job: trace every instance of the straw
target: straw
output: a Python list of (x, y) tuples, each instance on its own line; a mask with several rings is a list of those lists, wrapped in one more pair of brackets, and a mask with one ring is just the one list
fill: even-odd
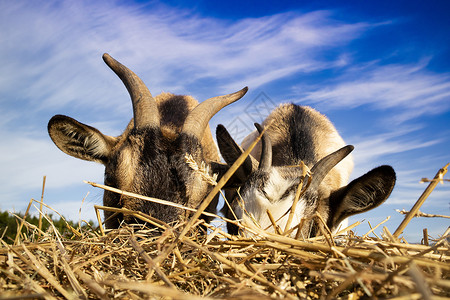
[(450, 164), (450, 163), (448, 163), (442, 168), (438, 171), (434, 178), (414, 205), (412, 209), (410, 211), (405, 217), (401, 224), (399, 226), (395, 231), (393, 235), (394, 237), (398, 237), (403, 231), (406, 227), (407, 225), (415, 215), (428, 197), (437, 185), (439, 182), (447, 172), (448, 171), (447, 169)]
[[(41, 196), (41, 200), (40, 211), (43, 211), (43, 204), (42, 204), (43, 202), (45, 186), (46, 180), (46, 176), (43, 177), (42, 191)], [(38, 227), (41, 231), (42, 229), (42, 216), (43, 215), (39, 214), (39, 220)]]
[[(424, 237), (424, 244), (410, 243), (391, 234), (387, 218), (360, 237), (357, 233), (361, 222), (354, 223), (337, 234), (329, 231), (323, 216), (317, 214), (311, 222), (317, 222), (321, 235), (314, 237), (292, 238), (291, 234), (296, 231), (297, 236), (306, 220), (284, 232), (268, 232), (253, 224), (248, 225), (221, 217), (221, 223), (208, 224), (201, 220), (186, 220), (168, 224), (141, 212), (95, 205), (96, 211), (107, 210), (113, 213), (129, 214), (146, 223), (137, 225), (123, 224), (117, 229), (104, 229), (101, 222), (98, 228), (84, 226), (62, 233), (58, 232), (53, 222), (39, 207), (52, 209), (42, 201), (31, 200), (26, 216), (34, 209), (50, 223), (50, 229), (44, 232), (27, 221), (27, 217), (20, 218), (17, 226), (24, 234), (17, 233), (15, 243), (11, 245), (0, 239), (0, 299), (240, 299), (358, 299), (362, 298), (393, 299), (446, 299), (450, 297), (450, 254), (449, 239), (450, 229), (446, 226), (438, 234), (424, 229), (419, 235)], [(224, 222), (233, 222), (245, 234), (233, 236), (224, 231)], [(384, 225), (383, 234), (378, 237), (374, 231)], [(194, 209), (182, 207), (188, 211), (200, 212)]]

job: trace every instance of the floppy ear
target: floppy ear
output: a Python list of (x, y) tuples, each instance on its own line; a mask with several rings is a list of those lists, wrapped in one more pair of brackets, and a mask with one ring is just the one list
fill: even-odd
[(56, 115), (51, 118), (48, 124), (48, 131), (51, 138), (58, 148), (65, 153), (72, 156), (80, 159), (102, 163), (106, 163), (112, 148), (116, 142), (116, 138), (110, 136), (104, 135), (98, 130), (90, 126), (81, 123), (69, 117), (61, 115)]
[(354, 180), (348, 185), (333, 193), (330, 197), (330, 214), (328, 222), (329, 227), (332, 228), (337, 225), (343, 220), (349, 216), (368, 211), (380, 205), (388, 198), (392, 191), (396, 181), (396, 176), (395, 172), (391, 166), (384, 165), (376, 168), (370, 171), (366, 174)]
[[(218, 144), (220, 152), (222, 156), (226, 162), (229, 168), (239, 157), (244, 151), (234, 140), (223, 125), (219, 124), (216, 129), (216, 137)], [(244, 183), (252, 172), (254, 167), (253, 168), (254, 163), (256, 165), (255, 170), (258, 164), (254, 158), (249, 155), (243, 163), (226, 184), (226, 188), (234, 188), (238, 187)], [(222, 165), (222, 171), (226, 170)]]

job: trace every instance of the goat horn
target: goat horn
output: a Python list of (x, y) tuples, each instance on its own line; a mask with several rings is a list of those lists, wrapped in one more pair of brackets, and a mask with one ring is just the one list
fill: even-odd
[(183, 127), (182, 132), (189, 134), (196, 137), (201, 140), (210, 119), (220, 110), (227, 105), (232, 103), (238, 100), (244, 96), (248, 89), (248, 87), (246, 87), (241, 90), (237, 92), (230, 94), (222, 96), (213, 97), (206, 100), (201, 103), (191, 111), (187, 117)]
[(326, 156), (320, 160), (315, 164), (311, 170), (312, 174), (312, 179), (311, 183), (310, 188), (314, 190), (318, 188), (320, 184), (328, 173), (330, 172), (332, 168), (345, 158), (349, 154), (354, 150), (354, 146), (348, 145)]
[(108, 53), (103, 54), (103, 59), (108, 66), (115, 72), (125, 85), (131, 97), (133, 108), (134, 122), (134, 126), (136, 129), (148, 127), (160, 127), (160, 118), (156, 102), (148, 89), (140, 78), (133, 72), (110, 56)]
[[(269, 137), (267, 133), (267, 132), (263, 134), (262, 139), (262, 145), (260, 161), (258, 169), (264, 171), (268, 171), (272, 165), (272, 148), (271, 141)], [(260, 134), (262, 132), (263, 128), (260, 124), (256, 123), (254, 123), (254, 124)]]

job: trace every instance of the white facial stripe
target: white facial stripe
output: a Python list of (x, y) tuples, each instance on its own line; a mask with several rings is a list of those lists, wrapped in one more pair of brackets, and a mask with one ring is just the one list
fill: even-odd
[(128, 190), (134, 179), (134, 173), (137, 168), (137, 164), (138, 160), (133, 159), (133, 152), (131, 148), (127, 147), (120, 152), (117, 170), (118, 171), (117, 178), (119, 180), (119, 184), (123, 189)]
[[(298, 183), (297, 179), (288, 178), (288, 179), (282, 177), (276, 168), (272, 168), (268, 179), (264, 184), (263, 192), (255, 187), (252, 187), (242, 195), (245, 205), (246, 213), (242, 211), (242, 209), (236, 207), (237, 217), (243, 219), (244, 223), (254, 223), (252, 219), (256, 221), (263, 230), (272, 225), (267, 213), (267, 210), (269, 210), (280, 228), (284, 230), (289, 214), (287, 214), (277, 222), (277, 220), (290, 209), (293, 203), (296, 189), (295, 188), (285, 196), (285, 192), (290, 188), (297, 187)], [(291, 227), (298, 225), (304, 215), (305, 207), (305, 203), (300, 200), (297, 205)], [(270, 232), (274, 232), (273, 225), (269, 230)]]
[(296, 185), (297, 180), (292, 178), (284, 179), (280, 174), (276, 168), (271, 168), (271, 171), (269, 175), (269, 179), (265, 182), (264, 187), (264, 191), (265, 195), (270, 201), (275, 203), (281, 200), (286, 191), (293, 186)]

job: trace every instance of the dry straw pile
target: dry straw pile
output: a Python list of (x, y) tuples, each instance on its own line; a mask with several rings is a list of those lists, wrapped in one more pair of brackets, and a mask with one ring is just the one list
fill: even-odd
[[(385, 226), (382, 237), (375, 236), (374, 231), (381, 223), (363, 236), (355, 236), (351, 231), (358, 223), (351, 225), (345, 234), (332, 234), (322, 225), (322, 236), (308, 239), (287, 237), (287, 233), (273, 234), (248, 228), (240, 227), (254, 233), (252, 238), (228, 235), (222, 228), (206, 224), (198, 218), (203, 210), (201, 206), (188, 221), (169, 225), (142, 213), (115, 208), (117, 212), (132, 214), (137, 218), (147, 222), (148, 226), (125, 226), (116, 230), (105, 231), (102, 226), (96, 229), (87, 227), (70, 228), (72, 236), (63, 236), (54, 228), (45, 232), (21, 219), (20, 225), (27, 229), (26, 234), (18, 235), (14, 245), (8, 245), (3, 240), (0, 250), (0, 299), (194, 299), (203, 298), (252, 299), (276, 298), (301, 299), (387, 299), (443, 299), (450, 296), (450, 274), (449, 229), (439, 238), (429, 240), (427, 234), (423, 245), (411, 244), (398, 237), (409, 221), (417, 212), (418, 207), (411, 210), (399, 228), (392, 235)], [(446, 168), (442, 168), (427, 190), (436, 183)], [(217, 193), (220, 188), (220, 180), (213, 192)], [(145, 198), (151, 201), (165, 201)], [(110, 208), (97, 207), (98, 210)]]

